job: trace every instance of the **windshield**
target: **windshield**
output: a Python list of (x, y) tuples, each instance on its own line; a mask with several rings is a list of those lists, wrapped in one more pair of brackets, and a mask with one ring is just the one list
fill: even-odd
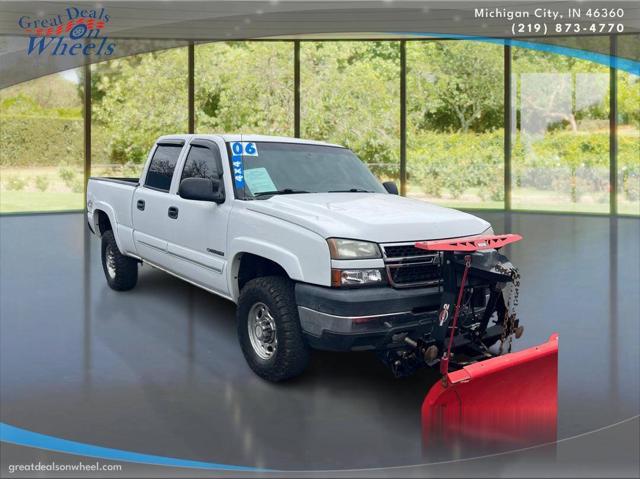
[(242, 198), (263, 198), (275, 194), (314, 193), (325, 192), (365, 192), (386, 193), (386, 191), (374, 176), (352, 151), (344, 148), (319, 145), (265, 142), (252, 143), (251, 155), (244, 153), (242, 157), (244, 180), (240, 186), (236, 181), (237, 195)]

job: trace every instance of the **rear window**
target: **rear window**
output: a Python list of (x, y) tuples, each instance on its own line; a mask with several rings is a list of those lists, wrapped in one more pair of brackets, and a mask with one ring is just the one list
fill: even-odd
[(183, 145), (158, 145), (151, 160), (145, 180), (145, 186), (163, 191), (169, 191), (174, 170)]

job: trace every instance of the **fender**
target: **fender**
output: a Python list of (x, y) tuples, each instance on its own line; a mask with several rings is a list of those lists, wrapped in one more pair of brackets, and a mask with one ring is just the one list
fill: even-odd
[(125, 254), (127, 250), (123, 247), (123, 243), (120, 237), (118, 229), (118, 224), (115, 211), (108, 203), (101, 201), (95, 201), (93, 210), (92, 214), (91, 212), (93, 225), (96, 236), (101, 237), (101, 234), (98, 225), (98, 218), (96, 212), (100, 211), (106, 214), (109, 219), (117, 246), (121, 253)]
[(276, 263), (282, 267), (291, 279), (298, 281), (304, 281), (304, 274), (299, 259), (291, 252), (275, 244), (259, 239), (247, 237), (238, 237), (233, 240), (230, 246), (230, 263), (231, 267), (227, 268), (227, 278), (231, 295), (236, 302), (239, 296), (239, 292), (237, 282), (234, 278), (237, 276), (240, 262), (240, 258), (243, 253), (249, 253), (266, 258)]

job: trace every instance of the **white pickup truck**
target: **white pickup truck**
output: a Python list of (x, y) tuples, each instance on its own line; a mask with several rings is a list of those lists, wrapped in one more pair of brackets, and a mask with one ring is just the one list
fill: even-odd
[[(150, 152), (140, 178), (91, 178), (87, 188), (88, 227), (102, 239), (102, 263), (108, 285), (115, 290), (128, 290), (136, 286), (139, 263), (149, 264), (236, 303), (239, 341), (249, 366), (261, 377), (275, 382), (301, 374), (308, 361), (310, 348), (337, 350), (374, 350), (399, 374), (409, 367), (410, 350), (418, 344), (428, 363), (444, 346), (443, 317), (440, 313), (443, 293), (442, 255), (415, 248), (415, 241), (464, 237), (493, 233), (489, 223), (470, 214), (399, 196), (394, 183), (381, 184), (351, 150), (335, 145), (291, 138), (250, 135), (172, 135), (159, 138)], [(479, 279), (467, 289), (460, 321), (460, 347), (480, 335), (485, 347), (497, 342), (503, 331), (497, 319), (493, 328), (488, 326), (495, 286)], [(496, 250), (490, 258), (483, 261), (496, 263)]]

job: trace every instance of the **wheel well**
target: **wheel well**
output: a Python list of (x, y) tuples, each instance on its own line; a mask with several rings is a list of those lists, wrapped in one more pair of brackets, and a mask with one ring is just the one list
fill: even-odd
[(101, 236), (103, 234), (108, 230), (112, 230), (112, 228), (108, 215), (104, 212), (100, 210), (96, 210), (95, 214), (99, 215), (98, 216), (98, 228)]
[(271, 276), (279, 276), (288, 277), (287, 273), (280, 265), (273, 261), (263, 257), (249, 253), (244, 253), (240, 259), (240, 263), (238, 271), (238, 291), (241, 291), (245, 284), (249, 281), (258, 277)]

